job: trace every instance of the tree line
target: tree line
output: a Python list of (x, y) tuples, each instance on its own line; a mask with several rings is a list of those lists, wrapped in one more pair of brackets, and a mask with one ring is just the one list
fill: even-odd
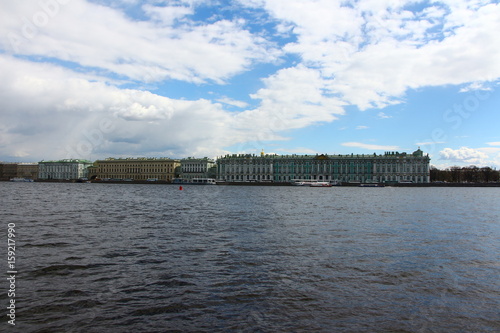
[(478, 167), (474, 166), (462, 167), (455, 166), (441, 170), (436, 168), (432, 166), (430, 170), (430, 178), (431, 182), (446, 182), (461, 183), (465, 182), (470, 183), (481, 183), (498, 182), (500, 179), (500, 171), (490, 167)]

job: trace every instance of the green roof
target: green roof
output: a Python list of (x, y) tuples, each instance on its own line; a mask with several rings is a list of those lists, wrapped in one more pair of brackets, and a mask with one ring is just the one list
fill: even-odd
[(64, 159), (60, 160), (55, 160), (45, 161), (41, 161), (38, 163), (77, 163), (90, 164), (94, 164), (91, 161), (83, 159)]
[(219, 159), (239, 159), (243, 158), (252, 159), (266, 158), (277, 159), (324, 159), (347, 158), (378, 158), (411, 157), (423, 157), (422, 151), (419, 151), (419, 154), (408, 154), (405, 152), (402, 153), (398, 152), (386, 152), (382, 154), (377, 155), (376, 153), (370, 154), (347, 154), (343, 155), (339, 154), (307, 154), (303, 155), (293, 154), (289, 155), (267, 154), (262, 155), (248, 154), (228, 154), (224, 156), (219, 157)]

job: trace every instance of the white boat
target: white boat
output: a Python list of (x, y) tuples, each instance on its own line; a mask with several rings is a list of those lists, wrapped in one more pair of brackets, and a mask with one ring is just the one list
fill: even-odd
[(211, 178), (194, 178), (187, 184), (205, 185), (216, 185), (216, 183), (215, 179)]
[(175, 178), (172, 183), (174, 184), (185, 185), (216, 185), (216, 180), (213, 178), (194, 178), (190, 180), (186, 179), (179, 178)]
[(291, 184), (295, 186), (310, 186), (311, 184), (312, 183), (316, 181), (308, 180), (295, 179), (291, 181)]
[(296, 179), (291, 181), (291, 184), (295, 186), (300, 186), (319, 187), (330, 187), (333, 185), (329, 183), (331, 182), (326, 182), (314, 180), (306, 180)]
[(357, 186), (360, 187), (384, 187), (384, 185), (383, 184), (373, 183), (363, 183)]
[(310, 184), (310, 187), (332, 187), (333, 185), (328, 182), (314, 182)]
[(16, 177), (9, 180), (12, 182), (33, 182), (33, 179), (26, 178), (22, 178)]

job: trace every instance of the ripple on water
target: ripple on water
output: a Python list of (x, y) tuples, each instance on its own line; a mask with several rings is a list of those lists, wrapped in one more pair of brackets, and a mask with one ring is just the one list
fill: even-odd
[(475, 188), (396, 188), (392, 189), (334, 188), (319, 191), (306, 188), (217, 186), (213, 187), (188, 187), (183, 192), (172, 186), (77, 184), (0, 184), (8, 199), (0, 209), (8, 221), (15, 221), (19, 240), (17, 252), (19, 287), (16, 303), (19, 307), (19, 328), (25, 332), (179, 331), (306, 332), (350, 332), (395, 331), (399, 332), (458, 331), (496, 332), (500, 329), (497, 310), (500, 303), (499, 265), (500, 209), (497, 202), (498, 190)]

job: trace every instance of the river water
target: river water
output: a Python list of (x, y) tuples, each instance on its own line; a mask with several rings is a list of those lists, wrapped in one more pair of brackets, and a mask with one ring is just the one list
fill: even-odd
[[(184, 186), (183, 190), (171, 185), (15, 183), (1, 182), (2, 267), (7, 278), (7, 225), (14, 222), (16, 244), (15, 331), (25, 332), (500, 332), (500, 188), (367, 188), (347, 187), (317, 188), (257, 186)], [(0, 301), (4, 312), (0, 332), (8, 329), (8, 281), (4, 280)]]

